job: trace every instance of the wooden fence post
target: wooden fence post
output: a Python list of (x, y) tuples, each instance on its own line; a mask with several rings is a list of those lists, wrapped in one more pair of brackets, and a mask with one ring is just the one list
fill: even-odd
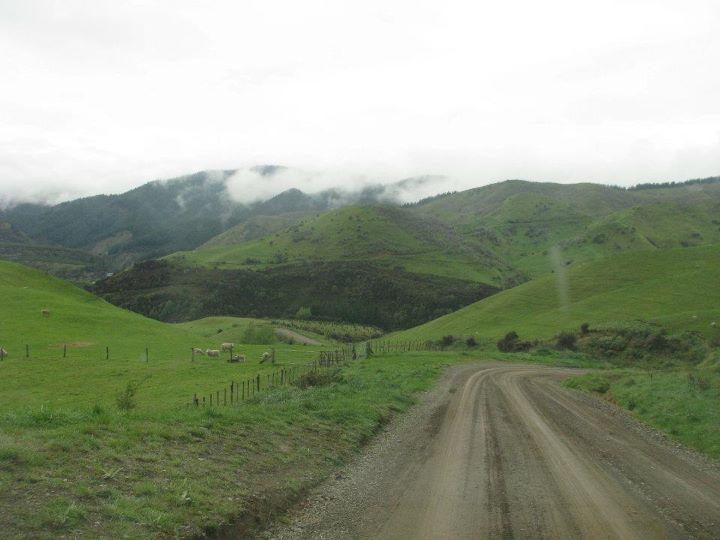
[(257, 377), (257, 390), (259, 393), (260, 389), (260, 374), (258, 374)]
[(29, 344), (26, 344), (26, 358), (29, 358)]
[(64, 344), (63, 349), (63, 358), (66, 358), (67, 350), (67, 346), (68, 345)]
[(224, 388), (224, 397), (223, 404), (226, 405), (227, 405), (227, 388)]
[(146, 348), (145, 350), (146, 362), (150, 361), (149, 360), (149, 351), (147, 347)]
[(106, 360), (109, 360), (109, 346), (106, 346)]

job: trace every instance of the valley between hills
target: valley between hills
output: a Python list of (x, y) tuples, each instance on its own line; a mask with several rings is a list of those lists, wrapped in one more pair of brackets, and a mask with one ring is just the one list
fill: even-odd
[[(362, 538), (419, 537), (530, 536), (640, 537), (653, 526), (653, 536), (713, 538), (720, 520), (717, 486), (720, 446), (720, 178), (622, 188), (595, 184), (556, 184), (511, 180), (402, 205), (379, 189), (349, 194), (333, 190), (308, 195), (296, 188), (250, 204), (233, 201), (223, 187), (233, 171), (214, 171), (148, 184), (124, 194), (91, 197), (54, 205), (22, 204), (0, 210), (0, 376), (6, 381), (0, 399), (0, 529), (10, 537)], [(477, 507), (488, 509), (477, 521), (451, 518)], [(264, 167), (261, 175), (271, 183), (275, 168)], [(364, 508), (363, 514), (347, 515), (347, 508)]]

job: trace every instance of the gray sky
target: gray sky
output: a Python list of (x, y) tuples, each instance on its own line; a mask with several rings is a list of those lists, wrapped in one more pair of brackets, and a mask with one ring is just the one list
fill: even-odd
[(516, 0), (511, 2), (394, 0), (210, 1), (0, 0), (0, 199), (44, 198), (58, 199), (100, 192), (120, 192), (149, 180), (206, 169), (231, 168), (267, 163), (289, 165), (329, 184), (353, 183), (360, 179), (392, 180), (418, 174), (445, 174), (453, 178), (449, 186), (459, 189), (509, 178), (561, 181), (591, 181), (620, 184), (720, 175), (720, 3), (716, 0)]

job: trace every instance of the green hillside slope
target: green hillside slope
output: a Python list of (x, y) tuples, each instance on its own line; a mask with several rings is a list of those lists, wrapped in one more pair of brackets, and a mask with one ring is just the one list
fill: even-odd
[(591, 327), (641, 319), (679, 330), (695, 330), (708, 334), (720, 332), (711, 322), (720, 323), (720, 245), (690, 248), (622, 253), (606, 259), (559, 271), (497, 294), (438, 319), (398, 334), (401, 339), (419, 339), (438, 338), (444, 335), (472, 335), (494, 341), (509, 331), (515, 330), (524, 338), (549, 338), (563, 329), (576, 328), (587, 321)]
[[(3, 387), (0, 409), (13, 409), (34, 405), (72, 406), (113, 405), (116, 396), (129, 381), (148, 379), (138, 397), (140, 406), (151, 405), (155, 408), (175, 407), (186, 403), (190, 395), (244, 374), (255, 374), (264, 367), (256, 364), (267, 345), (238, 345), (238, 351), (256, 360), (241, 366), (223, 361), (191, 362), (190, 347), (217, 348), (224, 341), (237, 340), (242, 325), (209, 335), (199, 327), (180, 327), (159, 322), (117, 307), (79, 288), (41, 272), (18, 264), (0, 261), (0, 296), (3, 300), (0, 312), (0, 346), (8, 353), (0, 363), (0, 377), (13, 383)], [(314, 356), (315, 348), (308, 347), (294, 355), (298, 361)], [(287, 347), (278, 345), (281, 356)], [(42, 309), (49, 310), (50, 316), (43, 316)], [(226, 328), (218, 323), (218, 330)]]
[(409, 272), (425, 273), (484, 282), (500, 283), (502, 271), (509, 269), (491, 250), (485, 247), (481, 238), (467, 241), (446, 224), (434, 219), (416, 215), (404, 209), (388, 206), (370, 206), (366, 207), (347, 207), (302, 218), (292, 225), (258, 239), (248, 239), (245, 227), (239, 227), (214, 239), (196, 250), (174, 254), (169, 259), (186, 265), (219, 268), (262, 268), (278, 264), (331, 261), (335, 260), (372, 262), (379, 265), (397, 267)]
[(508, 181), (441, 197), (412, 207), (416, 214), (433, 217), (453, 227), (461, 237), (484, 240), (490, 249), (519, 275), (537, 277), (551, 271), (555, 262), (549, 254), (552, 248), (559, 247), (567, 264), (594, 260), (623, 250), (660, 249), (710, 244), (720, 241), (720, 181), (709, 179), (698, 183), (677, 184), (673, 186), (630, 190), (593, 184), (561, 184)]
[(593, 260), (624, 250), (671, 248), (720, 242), (720, 183), (711, 181), (647, 189), (628, 189), (592, 184), (569, 184), (537, 183), (514, 180), (433, 198), (423, 203), (403, 208), (388, 206), (351, 207), (300, 218), (293, 224), (284, 216), (238, 226), (212, 239), (196, 250), (176, 254), (170, 257), (187, 265), (220, 268), (262, 267), (295, 262), (345, 260), (371, 260), (377, 264), (399, 267), (411, 272), (427, 273), (484, 282), (507, 287), (551, 271), (555, 262), (549, 255), (550, 249), (559, 246), (569, 264)]

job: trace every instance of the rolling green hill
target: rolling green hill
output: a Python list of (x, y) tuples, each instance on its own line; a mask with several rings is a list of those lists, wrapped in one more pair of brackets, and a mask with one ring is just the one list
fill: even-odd
[(717, 243), (720, 239), (720, 181), (717, 177), (669, 186), (646, 186), (642, 189), (628, 189), (592, 184), (567, 184), (537, 183), (513, 180), (436, 198), (425, 203), (412, 206), (412, 210), (420, 215), (431, 216), (453, 227), (462, 238), (482, 240), (514, 272), (527, 278), (537, 277), (553, 270), (557, 263), (551, 255), (552, 248), (559, 248), (564, 263), (571, 264), (594, 260), (625, 250), (674, 248)]
[(575, 329), (586, 322), (595, 327), (638, 320), (658, 323), (674, 330), (696, 330), (708, 335), (720, 333), (718, 326), (710, 326), (714, 321), (720, 324), (720, 245), (687, 248), (621, 253), (605, 259), (580, 265), (538, 278), (480, 301), (448, 315), (398, 334), (398, 339), (428, 339), (451, 335), (475, 336), (484, 340), (495, 341), (511, 330), (518, 332), (522, 338), (549, 338), (565, 329)]
[(404, 209), (390, 206), (372, 206), (343, 208), (302, 218), (291, 225), (258, 239), (246, 239), (246, 225), (238, 226), (196, 250), (174, 254), (167, 259), (184, 265), (214, 268), (262, 268), (283, 264), (336, 261), (363, 261), (416, 273), (423, 273), (482, 282), (495, 282), (501, 278), (497, 270), (506, 268), (490, 250), (483, 247), (481, 241), (466, 242), (450, 227), (434, 219), (418, 216)]
[[(627, 189), (591, 184), (561, 184), (508, 181), (463, 192), (447, 194), (403, 207), (389, 205), (351, 206), (323, 212), (256, 218), (232, 228), (195, 249), (171, 254), (164, 259), (169, 265), (155, 270), (172, 274), (178, 282), (174, 284), (157, 275), (158, 287), (148, 275), (153, 267), (145, 266), (130, 270), (106, 286), (100, 283), (97, 290), (115, 303), (164, 320), (182, 320), (215, 314), (289, 316), (301, 307), (312, 305), (317, 316), (334, 317), (393, 330), (418, 319), (401, 306), (420, 303), (416, 310), (426, 315), (446, 308), (459, 298), (456, 284), (444, 281), (433, 298), (421, 298), (403, 285), (392, 290), (406, 290), (406, 296), (391, 296), (398, 306), (393, 314), (382, 297), (367, 288), (353, 286), (340, 276), (357, 267), (358, 283), (370, 286), (368, 264), (391, 283), (417, 283), (416, 290), (428, 292), (428, 279), (443, 278), (507, 289), (558, 270), (596, 261), (627, 251), (649, 251), (720, 243), (720, 181), (710, 179), (684, 184)], [(331, 297), (352, 298), (355, 305), (365, 296), (379, 309), (374, 320), (368, 310), (349, 309), (327, 310)], [(242, 282), (230, 296), (234, 300), (212, 308), (206, 299), (217, 297), (224, 281)], [(321, 274), (326, 282), (322, 292), (307, 285)], [(204, 285), (190, 287), (186, 274)], [(439, 302), (443, 296), (451, 297), (452, 302)], [(301, 273), (308, 279), (300, 285)], [(212, 272), (228, 271), (220, 277)], [(237, 296), (242, 288), (246, 297)]]
[[(238, 340), (248, 321), (212, 321), (183, 327), (163, 323), (117, 307), (79, 288), (41, 272), (18, 264), (0, 261), (0, 295), (3, 299), (3, 308), (0, 312), (0, 346), (9, 353), (0, 364), (0, 377), (14, 383), (4, 388), (1, 410), (27, 406), (112, 405), (118, 392), (131, 380), (149, 378), (138, 398), (141, 406), (174, 407), (185, 403), (192, 394), (214, 386), (225, 380), (265, 369), (255, 362), (240, 366), (223, 361), (211, 362), (190, 362), (190, 347), (219, 348), (220, 343)], [(268, 345), (242, 345), (237, 350), (257, 360)], [(313, 357), (317, 348), (308, 347), (294, 355), (297, 361)], [(277, 345), (281, 358), (288, 346)], [(51, 311), (48, 318), (41, 314), (42, 308)], [(212, 333), (207, 332), (208, 323), (217, 329)], [(147, 347), (150, 361), (144, 356)]]
[(720, 182), (707, 181), (648, 189), (627, 189), (591, 184), (559, 184), (510, 181), (434, 198), (426, 202), (402, 208), (390, 206), (351, 207), (299, 217), (293, 222), (288, 215), (236, 226), (194, 250), (171, 255), (169, 259), (186, 265), (219, 268), (264, 268), (275, 265), (311, 261), (364, 260), (409, 271), (477, 281), (508, 287), (551, 271), (556, 263), (549, 250), (558, 247), (566, 264), (598, 259), (623, 250), (658, 249), (710, 244), (720, 241)]

